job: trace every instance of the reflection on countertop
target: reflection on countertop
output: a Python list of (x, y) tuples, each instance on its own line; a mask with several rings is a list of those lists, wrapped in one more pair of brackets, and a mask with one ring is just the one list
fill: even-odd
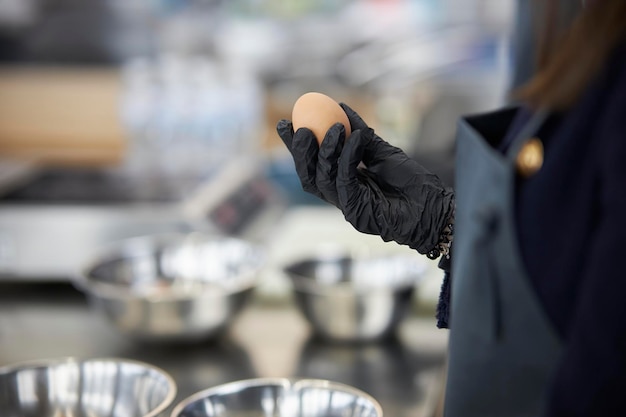
[(210, 340), (192, 344), (151, 344), (134, 341), (121, 335), (99, 316), (92, 312), (84, 295), (68, 284), (7, 284), (0, 285), (0, 367), (24, 361), (70, 356), (83, 358), (116, 357), (140, 360), (162, 368), (174, 378), (178, 386), (178, 393), (174, 405), (194, 392), (231, 381), (260, 377), (307, 377), (328, 379), (348, 384), (367, 392), (380, 401), (386, 416), (431, 416), (438, 396), (447, 340), (447, 332), (435, 328), (434, 319), (413, 315), (403, 322), (392, 339), (366, 344), (350, 344), (330, 343), (314, 337), (304, 318), (298, 313), (290, 299), (277, 303), (271, 303), (258, 298), (249, 305), (226, 332)]

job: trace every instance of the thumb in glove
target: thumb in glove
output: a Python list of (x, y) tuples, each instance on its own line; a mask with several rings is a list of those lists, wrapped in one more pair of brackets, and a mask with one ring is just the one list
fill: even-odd
[(452, 219), (454, 200), (454, 194), (452, 189), (445, 187), (438, 177), (407, 156), (401, 149), (391, 145), (375, 134), (352, 109), (341, 103), (354, 131), (344, 144), (338, 163), (336, 184), (339, 206), (347, 220), (358, 230), (364, 233), (380, 235), (385, 241), (396, 241), (431, 257), (436, 257), (440, 254), (436, 249), (444, 230)]

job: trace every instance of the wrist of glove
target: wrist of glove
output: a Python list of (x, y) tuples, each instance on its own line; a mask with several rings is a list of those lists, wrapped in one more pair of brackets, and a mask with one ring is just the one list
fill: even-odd
[(407, 156), (401, 149), (391, 145), (378, 136), (351, 108), (342, 103), (342, 107), (350, 119), (352, 134), (346, 139), (344, 127), (340, 124), (331, 126), (320, 146), (309, 128), (301, 128), (294, 132), (290, 120), (281, 120), (277, 126), (277, 132), (291, 153), (294, 160), (297, 173), (304, 190), (338, 207), (343, 213), (345, 218), (360, 232), (378, 235), (384, 240), (406, 245), (434, 259), (446, 248), (445, 229), (453, 222), (454, 192), (443, 184), (438, 177)]

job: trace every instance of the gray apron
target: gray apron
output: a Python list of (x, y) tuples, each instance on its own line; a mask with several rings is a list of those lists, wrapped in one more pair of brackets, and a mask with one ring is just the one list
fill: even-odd
[(536, 132), (546, 117), (542, 114), (534, 117), (524, 128), (504, 155), (494, 147), (502, 140), (515, 114), (516, 109), (506, 109), (497, 112), (462, 119), (459, 124), (457, 141), (456, 214), (455, 221), (454, 254), (452, 259), (451, 318), (449, 348), (449, 362), (444, 413), (445, 417), (539, 417), (545, 402), (545, 391), (561, 351), (560, 342), (535, 294), (522, 263), (516, 234), (514, 213), (515, 157), (521, 144)]

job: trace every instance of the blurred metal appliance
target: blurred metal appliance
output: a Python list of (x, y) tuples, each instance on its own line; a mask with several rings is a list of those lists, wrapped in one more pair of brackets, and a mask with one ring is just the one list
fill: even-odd
[(102, 246), (123, 239), (151, 234), (200, 231), (240, 237), (255, 241), (266, 235), (266, 228), (284, 209), (283, 199), (265, 175), (260, 161), (247, 157), (240, 159), (236, 158), (201, 178), (140, 177), (123, 172), (98, 169), (48, 168), (13, 177), (11, 181), (0, 186), (0, 282), (13, 280), (44, 281), (66, 281), (77, 275), (81, 266)]

